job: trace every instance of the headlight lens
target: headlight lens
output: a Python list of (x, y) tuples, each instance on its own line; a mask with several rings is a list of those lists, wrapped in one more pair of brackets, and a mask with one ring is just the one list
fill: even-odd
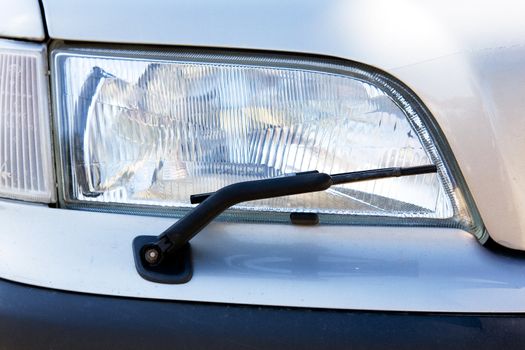
[(234, 182), (278, 176), (288, 173), (311, 170), (333, 173), (399, 166), (412, 166), (435, 163), (440, 173), (336, 186), (325, 192), (250, 202), (237, 206), (237, 217), (254, 217), (266, 212), (314, 211), (323, 214), (335, 214), (336, 221), (350, 221), (359, 217), (392, 218), (414, 223), (410, 218), (434, 220), (452, 225), (474, 226), (473, 221), (463, 197), (427, 127), (423, 116), (381, 75), (358, 68), (300, 59), (184, 52), (143, 52), (120, 50), (61, 48), (54, 52), (55, 88), (63, 173), (63, 200), (66, 205), (93, 208), (109, 207), (119, 210), (138, 210), (155, 208), (156, 212), (177, 213), (177, 209), (188, 207), (190, 194), (210, 192)]
[(52, 161), (50, 130), (46, 51), (45, 45), (5, 40), (0, 39), (0, 196), (10, 198), (49, 203), (55, 201), (54, 171)]

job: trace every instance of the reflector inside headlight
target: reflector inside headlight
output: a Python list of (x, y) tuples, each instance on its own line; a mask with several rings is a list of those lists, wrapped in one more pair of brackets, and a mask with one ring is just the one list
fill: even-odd
[(246, 203), (238, 206), (236, 211), (245, 217), (262, 212), (312, 211), (328, 214), (338, 214), (338, 222), (362, 216), (369, 217), (440, 219), (472, 226), (472, 220), (462, 194), (446, 165), (426, 126), (425, 115), (381, 75), (353, 67), (287, 58), (185, 53), (158, 53), (66, 48), (54, 51), (56, 96), (58, 107), (65, 204), (70, 206), (126, 208), (130, 211), (155, 206), (157, 211), (189, 207), (190, 194), (209, 192), (234, 182), (279, 176), (288, 173), (312, 170), (333, 173), (389, 167), (425, 165), (435, 163), (440, 173), (335, 186), (330, 191)]
[(42, 202), (51, 202), (55, 200), (54, 172), (52, 162), (51, 139), (50, 137), (47, 70), (45, 45), (5, 40), (0, 39), (0, 196), (11, 198)]

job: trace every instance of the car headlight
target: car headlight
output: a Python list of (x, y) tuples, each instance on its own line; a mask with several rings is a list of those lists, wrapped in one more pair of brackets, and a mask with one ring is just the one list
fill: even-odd
[(465, 197), (464, 189), (451, 168), (451, 163), (432, 120), (410, 92), (385, 75), (365, 67), (326, 60), (256, 54), (180, 51), (157, 51), (76, 47), (64, 46), (53, 51), (55, 101), (57, 108), (59, 155), (62, 171), (62, 202), (69, 207), (139, 212), (144, 211), (176, 215), (190, 206), (189, 195), (196, 193), (210, 192), (233, 182), (258, 179), (311, 170), (333, 173), (389, 167), (407, 167), (432, 163), (438, 166), (439, 173), (337, 186), (325, 192), (256, 201), (239, 205), (230, 214), (239, 219), (278, 220), (291, 211), (314, 211), (324, 215), (325, 220), (339, 222), (368, 222), (460, 226), (478, 234), (481, 228)]
[(46, 46), (44, 45), (0, 39), (0, 196), (10, 198), (49, 203), (55, 201), (55, 184), (51, 145), (47, 69)]

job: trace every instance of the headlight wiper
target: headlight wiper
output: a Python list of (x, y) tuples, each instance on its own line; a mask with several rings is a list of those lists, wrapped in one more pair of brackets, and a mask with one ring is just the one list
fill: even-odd
[(192, 203), (201, 203), (159, 236), (139, 236), (134, 239), (133, 246), (136, 267), (139, 274), (144, 278), (154, 282), (175, 284), (187, 282), (192, 277), (191, 254), (189, 241), (216, 217), (231, 206), (247, 201), (328, 190), (332, 185), (377, 179), (431, 173), (437, 172), (436, 165), (423, 165), (425, 166), (388, 168), (351, 172), (331, 175), (314, 171), (303, 172), (282, 177), (236, 183), (224, 187), (213, 193), (194, 195), (191, 198)]

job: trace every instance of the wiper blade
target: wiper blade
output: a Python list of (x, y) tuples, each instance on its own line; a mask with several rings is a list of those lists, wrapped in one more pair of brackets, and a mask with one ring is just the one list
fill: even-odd
[[(430, 173), (436, 172), (437, 170), (435, 165), (422, 165), (424, 166), (406, 167), (398, 167), (384, 168), (335, 174), (330, 175), (332, 181), (332, 185), (355, 182), (365, 181), (384, 178), (397, 177)], [(190, 200), (191, 204), (197, 204), (202, 202), (215, 192), (210, 193), (196, 194), (190, 196)], [(302, 175), (312, 173), (318, 173), (318, 171), (308, 171), (296, 174), (286, 175), (289, 176)]]
[(190, 279), (192, 273), (189, 241), (215, 218), (231, 206), (247, 201), (313, 192), (324, 191), (333, 185), (385, 178), (424, 174), (437, 172), (437, 168), (434, 164), (425, 166), (386, 168), (343, 173), (331, 175), (314, 171), (309, 171), (281, 177), (260, 180), (241, 182), (226, 186), (215, 192), (191, 196), (191, 203), (201, 203), (190, 212), (158, 236), (138, 236), (133, 243), (135, 262), (139, 274), (146, 279), (163, 283), (185, 283)]
[(385, 178), (398, 177), (431, 173), (437, 172), (437, 167), (434, 165), (422, 165), (424, 166), (406, 167), (398, 167), (377, 169), (343, 173), (331, 175), (333, 185), (347, 183), (371, 180)]

